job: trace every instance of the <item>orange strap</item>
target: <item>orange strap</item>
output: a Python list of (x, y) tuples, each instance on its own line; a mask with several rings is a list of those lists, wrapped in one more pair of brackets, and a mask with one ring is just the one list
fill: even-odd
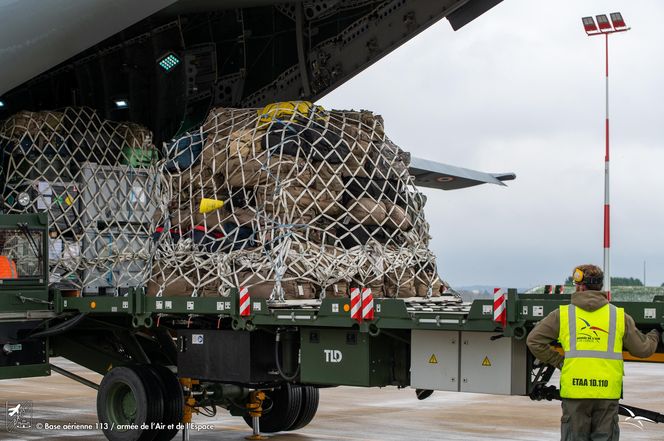
[(18, 279), (18, 273), (15, 262), (11, 259), (6, 256), (0, 256), (0, 279)]

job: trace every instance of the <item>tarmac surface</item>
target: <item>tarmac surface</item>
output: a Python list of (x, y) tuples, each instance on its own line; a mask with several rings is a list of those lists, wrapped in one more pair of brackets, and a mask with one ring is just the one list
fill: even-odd
[[(297, 432), (272, 435), (270, 439), (277, 441), (329, 441), (449, 440), (454, 441), (493, 440), (559, 440), (560, 403), (554, 402), (534, 402), (525, 397), (439, 392), (424, 401), (418, 401), (413, 390), (392, 388), (374, 389), (340, 387), (321, 390), (321, 403), (316, 417), (311, 424)], [(4, 413), (0, 420), (0, 440), (33, 440), (54, 441), (77, 440), (105, 441), (101, 431), (75, 427), (65, 430), (45, 427), (48, 425), (92, 425), (96, 423), (96, 391), (54, 373), (51, 377), (1, 381), (0, 404)], [(627, 363), (626, 370), (624, 403), (664, 413), (664, 365)], [(196, 416), (193, 422), (213, 428), (190, 433), (190, 441), (242, 440), (251, 432), (241, 418), (231, 416), (221, 408), (215, 418)], [(621, 416), (621, 440), (664, 440), (664, 424), (643, 423), (641, 428), (637, 421), (628, 421)], [(11, 405), (32, 400), (31, 428), (6, 432), (6, 401)], [(60, 359), (53, 359), (53, 363), (96, 382), (100, 382), (100, 376)], [(179, 433), (175, 439), (182, 439)]]

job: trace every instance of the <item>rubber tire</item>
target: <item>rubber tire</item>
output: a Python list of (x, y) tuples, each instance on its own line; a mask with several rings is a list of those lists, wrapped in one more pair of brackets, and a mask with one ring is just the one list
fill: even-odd
[[(135, 366), (115, 367), (105, 375), (100, 384), (97, 396), (97, 412), (99, 422), (109, 426), (103, 429), (103, 433), (109, 441), (152, 441), (156, 434), (153, 430), (139, 428), (143, 423), (148, 424), (161, 419), (163, 414), (163, 397), (157, 382), (143, 370)], [(119, 384), (123, 384), (130, 389), (137, 406), (136, 415), (132, 424), (137, 424), (138, 428), (125, 431), (119, 431), (114, 426), (115, 422), (110, 420), (108, 413), (107, 401), (111, 390)]]
[(287, 429), (289, 431), (293, 431), (301, 429), (309, 424), (315, 416), (319, 405), (319, 389), (312, 386), (296, 386), (302, 389), (302, 406), (299, 414), (292, 426)]
[[(176, 425), (182, 422), (184, 415), (184, 397), (182, 387), (176, 375), (171, 370), (164, 366), (158, 365), (150, 365), (149, 369), (159, 381), (164, 399), (164, 410), (162, 422), (167, 425), (172, 424)], [(171, 441), (178, 433), (180, 429), (175, 428), (171, 429), (160, 429), (153, 441)]]
[[(289, 430), (299, 416), (302, 405), (302, 389), (297, 386), (293, 386), (289, 384), (285, 384), (279, 388), (272, 391), (267, 391), (266, 394), (272, 401), (272, 408), (260, 418), (260, 433), (274, 433)], [(253, 428), (252, 418), (249, 416), (243, 416), (246, 423)]]
[[(148, 396), (149, 404), (159, 410), (154, 413), (154, 418), (148, 420), (148, 425), (155, 423), (161, 423), (163, 419), (165, 403), (161, 385), (159, 380), (150, 369), (149, 366), (143, 365), (135, 366), (136, 371), (142, 377), (148, 391)], [(159, 429), (147, 429), (139, 439), (139, 441), (153, 441), (159, 432)]]

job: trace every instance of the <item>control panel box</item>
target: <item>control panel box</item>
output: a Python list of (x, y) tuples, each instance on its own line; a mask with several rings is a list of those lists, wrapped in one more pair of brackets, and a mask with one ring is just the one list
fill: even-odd
[(525, 395), (527, 386), (527, 349), (525, 341), (506, 337), (490, 340), (495, 334), (484, 332), (461, 332), (460, 392), (472, 392), (511, 395)]
[(486, 332), (432, 331), (413, 330), (411, 334), (411, 387), (415, 388), (448, 391), (470, 392), (511, 395), (525, 395), (527, 386), (527, 350), (525, 341), (504, 337), (491, 340), (495, 334)]
[(441, 331), (413, 330), (411, 334), (411, 384), (412, 388), (431, 389), (446, 391), (459, 391), (459, 366), (460, 360), (459, 347), (460, 333), (456, 331)]
[(213, 381), (248, 384), (269, 382), (278, 379), (274, 355), (274, 336), (268, 333), (258, 331), (254, 332), (225, 330), (178, 330), (178, 376)]

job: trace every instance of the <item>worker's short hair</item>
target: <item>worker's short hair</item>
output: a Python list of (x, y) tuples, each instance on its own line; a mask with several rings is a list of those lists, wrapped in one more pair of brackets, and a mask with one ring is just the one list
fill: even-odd
[(573, 276), (572, 276), (575, 284), (579, 285), (583, 284), (590, 290), (600, 291), (603, 287), (603, 279), (604, 275), (602, 269), (595, 265), (589, 264), (585, 264), (574, 267)]

